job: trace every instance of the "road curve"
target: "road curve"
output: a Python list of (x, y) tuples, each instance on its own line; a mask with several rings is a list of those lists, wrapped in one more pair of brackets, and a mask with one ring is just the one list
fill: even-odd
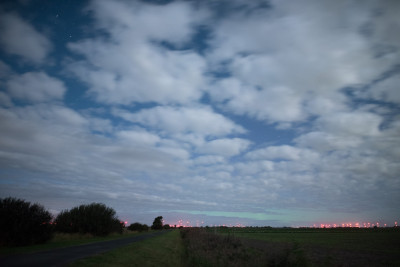
[(29, 267), (58, 266), (64, 266), (79, 259), (87, 257), (106, 252), (110, 250), (130, 244), (139, 241), (162, 234), (168, 231), (159, 231), (142, 235), (107, 241), (98, 242), (75, 246), (55, 249), (35, 253), (11, 255), (0, 258), (0, 266), (4, 267), (31, 266)]

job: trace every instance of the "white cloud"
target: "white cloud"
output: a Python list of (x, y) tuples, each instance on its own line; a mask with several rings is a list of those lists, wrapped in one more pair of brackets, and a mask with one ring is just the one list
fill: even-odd
[(223, 103), (222, 106), (231, 112), (239, 114), (245, 114), (260, 120), (273, 121), (289, 121), (289, 122), (303, 119), (304, 117), (303, 111), (301, 105), (301, 100), (297, 94), (291, 89), (283, 86), (271, 87), (261, 91), (252, 86), (243, 84), (237, 78), (229, 78), (217, 82), (209, 91), (211, 96), (216, 100)]
[(245, 162), (241, 162), (235, 165), (236, 169), (243, 175), (254, 175), (267, 172), (270, 172), (274, 170), (274, 162), (266, 160), (250, 160), (252, 161)]
[(361, 90), (356, 92), (356, 96), (365, 99), (371, 99), (393, 103), (400, 104), (400, 74), (396, 74), (398, 75), (393, 75), (369, 86), (366, 90)]
[[(209, 90), (213, 100), (233, 112), (269, 122), (284, 122), (303, 121), (310, 116), (339, 111), (345, 111), (349, 99), (340, 91), (343, 87), (352, 86), (374, 80), (397, 63), (400, 57), (400, 46), (393, 37), (383, 45), (392, 49), (383, 56), (375, 56), (381, 39), (376, 37), (387, 34), (397, 35), (390, 29), (385, 34), (383, 28), (395, 29), (389, 25), (398, 25), (390, 8), (382, 2), (374, 2), (362, 7), (351, 1), (337, 1), (330, 3), (315, 1), (297, 1), (293, 3), (277, 1), (272, 4), (272, 8), (263, 9), (253, 13), (239, 12), (218, 20), (215, 26), (214, 38), (210, 42), (212, 52), (206, 56), (213, 66), (224, 62), (223, 69), (232, 75), (230, 79), (211, 85)], [(360, 29), (372, 23), (380, 26), (372, 26), (374, 35), (366, 37)], [(382, 8), (382, 13), (378, 16), (372, 16), (374, 10)]]
[(225, 138), (221, 139), (216, 139), (205, 143), (204, 145), (197, 148), (197, 151), (201, 153), (209, 154), (226, 156), (227, 157), (231, 157), (237, 155), (241, 153), (247, 149), (251, 143), (250, 141), (244, 139), (238, 138)]
[(311, 151), (297, 148), (292, 146), (286, 145), (280, 146), (270, 146), (265, 148), (254, 150), (246, 154), (246, 158), (253, 159), (280, 160), (299, 160), (306, 159), (310, 161), (317, 160), (317, 154)]
[(129, 121), (139, 123), (145, 126), (153, 128), (166, 133), (180, 134), (181, 133), (189, 134), (194, 133), (203, 136), (222, 136), (235, 133), (244, 133), (245, 129), (227, 118), (215, 112), (210, 108), (206, 107), (181, 107), (159, 106), (154, 108), (141, 110), (135, 113), (130, 113), (123, 110), (114, 110), (114, 115), (119, 116)]
[(142, 145), (149, 145), (153, 146), (161, 140), (160, 137), (154, 134), (148, 132), (143, 129), (139, 129), (137, 130), (127, 130), (121, 131), (117, 133), (118, 138), (120, 138), (129, 144)]
[(3, 92), (0, 92), (0, 106), (7, 107), (11, 107), (13, 105), (11, 99), (8, 95)]
[(175, 103), (188, 103), (199, 100), (203, 93), (204, 82), (205, 60), (195, 52), (188, 50), (173, 51), (162, 47), (159, 42), (165, 41), (174, 44), (179, 44), (190, 39), (193, 32), (193, 27), (198, 21), (198, 14), (194, 12), (189, 4), (180, 2), (171, 4), (161, 7), (150, 5), (135, 3), (128, 4), (124, 2), (95, 1), (90, 7), (96, 19), (96, 25), (110, 34), (110, 40), (98, 39), (89, 39), (68, 45), (70, 50), (84, 56), (86, 61), (74, 62), (69, 65), (69, 70), (90, 86), (89, 93), (94, 96), (97, 101), (108, 103), (128, 104), (138, 102), (155, 102), (164, 104)]
[(207, 16), (204, 10), (196, 10), (189, 4), (182, 2), (174, 2), (162, 6), (136, 2), (110, 1), (100, 0), (102, 1), (93, 1), (87, 9), (92, 11), (96, 20), (98, 27), (110, 32), (114, 37), (118, 39), (128, 30), (140, 39), (140, 41), (148, 39), (155, 40), (164, 40), (176, 44), (180, 44), (189, 40), (193, 25), (194, 26)]
[(213, 165), (223, 163), (225, 162), (225, 157), (221, 156), (217, 156), (213, 155), (212, 156), (208, 155), (206, 156), (200, 156), (196, 158), (193, 160), (194, 164), (199, 165)]
[(15, 14), (2, 13), (0, 17), (0, 45), (7, 53), (14, 54), (22, 57), (25, 59), (34, 63), (43, 63), (52, 49), (52, 45), (46, 36), (36, 30), (33, 26), (22, 19), (22, 18)]
[(374, 136), (379, 135), (380, 132), (379, 127), (383, 120), (380, 116), (372, 113), (353, 111), (355, 112), (339, 113), (334, 113), (320, 117), (316, 123), (320, 128), (327, 132), (335, 135), (356, 136)]
[(311, 132), (306, 134), (302, 135), (295, 139), (297, 144), (302, 147), (311, 148), (317, 151), (325, 151), (325, 152), (333, 150), (343, 150), (352, 149), (355, 147), (359, 146), (362, 142), (361, 138), (357, 136), (339, 136), (324, 132)]
[(17, 99), (35, 103), (36, 102), (43, 102), (62, 99), (66, 90), (63, 82), (55, 78), (49, 76), (43, 72), (28, 72), (21, 75), (15, 75), (10, 78), (6, 83), (7, 89), (9, 93), (12, 97)]

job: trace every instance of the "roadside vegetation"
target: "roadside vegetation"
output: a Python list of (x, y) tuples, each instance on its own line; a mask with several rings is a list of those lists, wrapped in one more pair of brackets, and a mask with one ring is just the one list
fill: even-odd
[(183, 261), (184, 247), (178, 228), (174, 230), (171, 230), (164, 234), (154, 237), (119, 248), (97, 256), (91, 257), (74, 262), (69, 266), (174, 266), (172, 267), (186, 266)]
[[(51, 213), (39, 204), (32, 204), (24, 200), (11, 197), (0, 199), (0, 255), (5, 255), (28, 252), (33, 252), (50, 249), (108, 240), (136, 235), (140, 232), (147, 232), (151, 228), (145, 224), (135, 223), (126, 228), (124, 224), (116, 216), (115, 210), (101, 203), (94, 203), (78, 206), (68, 210), (63, 210), (54, 218)], [(153, 224), (152, 229), (161, 229), (166, 228), (162, 223), (162, 216), (158, 216)]]
[(38, 204), (32, 204), (23, 200), (9, 197), (10, 198), (0, 199), (0, 246), (23, 246), (44, 243), (52, 238), (53, 233), (51, 224), (52, 217), (50, 213), (44, 209), (44, 207)]
[(91, 234), (95, 236), (106, 236), (109, 234), (114, 232), (119, 233), (123, 233), (124, 224), (116, 217), (116, 213), (114, 209), (108, 207), (101, 203), (94, 203), (86, 205), (81, 205), (70, 210), (64, 210), (57, 216), (54, 222), (56, 232), (70, 233)]

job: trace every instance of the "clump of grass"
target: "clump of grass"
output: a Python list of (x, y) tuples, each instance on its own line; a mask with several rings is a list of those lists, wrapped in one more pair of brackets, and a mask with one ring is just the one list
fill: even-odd
[(252, 258), (251, 252), (244, 246), (240, 240), (230, 236), (217, 235), (206, 231), (206, 230), (198, 228), (191, 228), (189, 229), (182, 229), (181, 234), (185, 247), (186, 259), (188, 266), (251, 266), (249, 264)]
[(188, 266), (274, 266), (310, 266), (309, 260), (306, 256), (302, 247), (296, 243), (286, 243), (279, 246), (265, 246), (266, 242), (257, 242), (255, 243), (250, 240), (245, 241), (230, 235), (225, 235), (215, 234), (200, 228), (181, 229), (181, 234), (185, 247), (185, 251), (186, 261)]

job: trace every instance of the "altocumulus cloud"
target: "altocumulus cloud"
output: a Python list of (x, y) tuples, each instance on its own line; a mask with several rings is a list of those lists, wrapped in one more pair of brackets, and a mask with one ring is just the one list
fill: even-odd
[(163, 215), (167, 223), (176, 224), (179, 219), (203, 221), (207, 224), (306, 225), (316, 222), (364, 220), (380, 220), (390, 223), (399, 218), (398, 207), (400, 200), (400, 135), (399, 110), (400, 40), (398, 34), (400, 4), (396, 1), (254, 1), (100, 1), (75, 4), (43, 3), (43, 10), (29, 2), (23, 5), (9, 1), (0, 5), (0, 197), (15, 196), (42, 203), (56, 213), (74, 205), (96, 201), (112, 206), (124, 220), (148, 223), (156, 216)]

